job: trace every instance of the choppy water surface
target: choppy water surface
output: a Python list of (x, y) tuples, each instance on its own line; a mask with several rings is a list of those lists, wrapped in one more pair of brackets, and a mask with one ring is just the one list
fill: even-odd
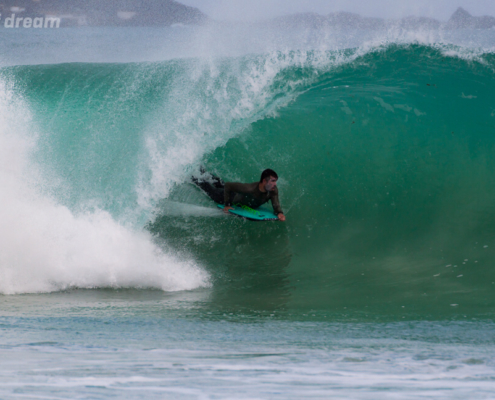
[(196, 292), (176, 295), (169, 295), (153, 291), (100, 291), (90, 292), (79, 291), (46, 295), (13, 296), (3, 303), (4, 316), (0, 318), (2, 338), (1, 354), (0, 391), (2, 398), (86, 398), (90, 397), (149, 398), (313, 398), (346, 397), (362, 399), (389, 398), (492, 398), (494, 373), (493, 323), (485, 321), (383, 321), (377, 318), (364, 320), (343, 315), (322, 320), (309, 313), (303, 320), (275, 312), (268, 314), (258, 310), (225, 312), (211, 310), (207, 293)]

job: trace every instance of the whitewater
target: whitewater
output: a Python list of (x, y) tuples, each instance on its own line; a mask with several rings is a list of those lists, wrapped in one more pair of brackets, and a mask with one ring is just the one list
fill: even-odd
[[(391, 26), (386, 32), (289, 30), (243, 24), (164, 28), (88, 28), (33, 32), (24, 30), (2, 33), (0, 48), (0, 398), (178, 398), (182, 399), (395, 398), (493, 398), (495, 394), (494, 295), (495, 171), (495, 31), (406, 30)], [(255, 223), (225, 216), (189, 180), (203, 167), (227, 181), (254, 182), (264, 168), (273, 168), (280, 176), (278, 186), (287, 222)]]

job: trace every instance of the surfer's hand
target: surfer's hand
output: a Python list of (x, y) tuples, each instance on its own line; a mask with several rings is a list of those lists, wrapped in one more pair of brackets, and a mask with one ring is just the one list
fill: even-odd
[(283, 213), (279, 213), (278, 215), (278, 219), (281, 221), (285, 221), (285, 215)]
[(224, 214), (225, 213), (226, 213), (230, 212), (228, 211), (235, 208), (229, 206), (225, 206), (223, 209)]

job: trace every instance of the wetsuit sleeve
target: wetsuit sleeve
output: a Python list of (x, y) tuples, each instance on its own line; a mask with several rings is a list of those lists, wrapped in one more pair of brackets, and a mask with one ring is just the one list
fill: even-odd
[(273, 208), (275, 212), (275, 214), (283, 213), (280, 203), (278, 195), (278, 189), (277, 191), (271, 198)]
[(252, 189), (250, 184), (239, 183), (235, 182), (227, 182), (225, 183), (224, 192), (224, 204), (227, 206), (231, 206), (231, 197), (232, 193), (249, 193), (253, 190)]

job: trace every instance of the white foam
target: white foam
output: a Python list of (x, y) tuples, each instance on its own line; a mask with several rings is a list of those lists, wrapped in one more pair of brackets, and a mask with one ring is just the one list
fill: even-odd
[(217, 207), (207, 207), (199, 206), (191, 204), (187, 204), (171, 201), (167, 201), (160, 204), (160, 215), (175, 216), (184, 216), (205, 217), (209, 217), (216, 218), (224, 216)]
[(84, 288), (111, 287), (157, 288), (169, 291), (187, 290), (209, 285), (209, 275), (193, 262), (166, 253), (152, 242), (151, 234), (124, 226), (113, 219), (108, 212), (98, 210), (77, 215), (36, 189), (40, 184), (40, 176), (35, 170), (36, 166), (29, 163), (30, 153), (36, 142), (28, 108), (21, 99), (15, 97), (4, 82), (0, 83), (0, 293), (7, 294), (57, 291), (73, 287)]

